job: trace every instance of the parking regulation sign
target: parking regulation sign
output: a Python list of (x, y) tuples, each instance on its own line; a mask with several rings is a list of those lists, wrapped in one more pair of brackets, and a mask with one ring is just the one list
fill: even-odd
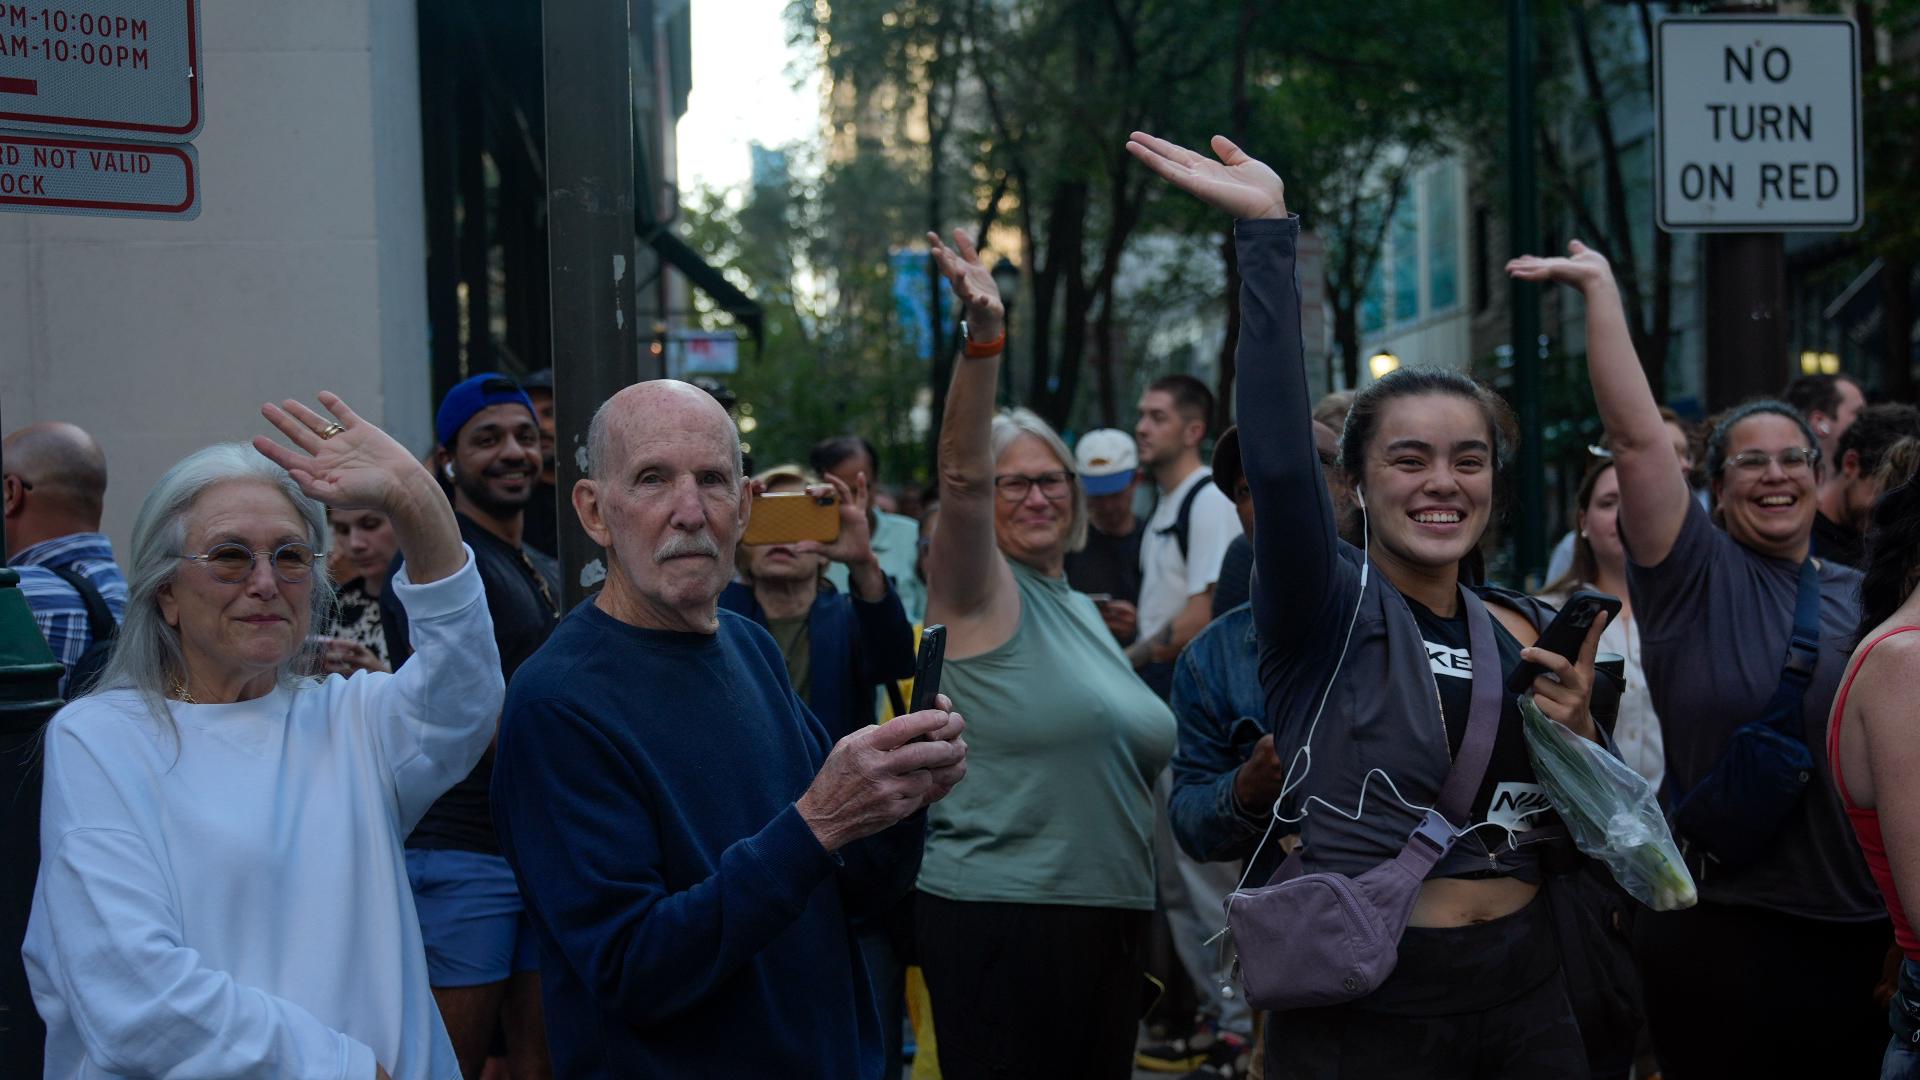
[(1656, 38), (1656, 171), (1659, 226), (1670, 231), (1850, 231), (1860, 227), (1863, 215), (1858, 30), (1848, 18), (1701, 16), (1662, 19)]
[(0, 133), (0, 210), (92, 216), (142, 217), (189, 221), (199, 214), (198, 159), (192, 146), (89, 139), (63, 136)]
[(192, 140), (202, 127), (201, 56), (198, 0), (34, 0), (30, 3), (0, 2), (0, 128), (179, 143)]

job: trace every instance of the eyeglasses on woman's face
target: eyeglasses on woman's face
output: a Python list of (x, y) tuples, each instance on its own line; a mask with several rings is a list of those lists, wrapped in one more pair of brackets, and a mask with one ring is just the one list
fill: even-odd
[(227, 584), (241, 584), (252, 576), (259, 556), (266, 555), (276, 577), (286, 584), (302, 584), (311, 579), (316, 563), (325, 556), (303, 542), (289, 542), (270, 550), (255, 551), (240, 543), (228, 542), (215, 545), (202, 554), (182, 554), (177, 557), (201, 563), (215, 580)]
[(1731, 456), (1726, 460), (1724, 468), (1742, 476), (1752, 478), (1762, 476), (1768, 469), (1769, 465), (1777, 462), (1784, 472), (1791, 475), (1807, 472), (1820, 459), (1820, 451), (1816, 448), (1802, 447), (1790, 447), (1774, 455), (1762, 450), (1749, 450)]
[(1063, 501), (1070, 496), (1074, 474), (1063, 470), (1055, 470), (1033, 475), (1015, 474), (1003, 474), (994, 476), (994, 486), (1000, 498), (1008, 503), (1018, 503), (1026, 500), (1034, 487), (1038, 486), (1045, 498), (1051, 501)]

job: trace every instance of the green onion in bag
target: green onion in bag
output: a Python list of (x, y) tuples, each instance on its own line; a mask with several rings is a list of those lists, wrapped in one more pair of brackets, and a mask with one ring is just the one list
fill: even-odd
[(1518, 696), (1529, 754), (1537, 777), (1582, 853), (1604, 862), (1620, 885), (1642, 902), (1659, 911), (1687, 908), (1698, 902), (1695, 884), (1679, 853), (1651, 784), (1602, 747), (1543, 715), (1529, 693)]

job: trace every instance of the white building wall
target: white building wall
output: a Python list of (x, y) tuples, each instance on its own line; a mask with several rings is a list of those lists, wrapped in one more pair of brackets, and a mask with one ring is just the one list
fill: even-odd
[(105, 527), (123, 555), (140, 500), (165, 468), (196, 447), (272, 431), (258, 413), (261, 402), (330, 389), (420, 453), (431, 439), (416, 17), (414, 0), (211, 0), (203, 5), (205, 128), (198, 139), (203, 211), (192, 223), (0, 213), (0, 426), (9, 431), (37, 420), (69, 420), (93, 432), (106, 450), (110, 475)]

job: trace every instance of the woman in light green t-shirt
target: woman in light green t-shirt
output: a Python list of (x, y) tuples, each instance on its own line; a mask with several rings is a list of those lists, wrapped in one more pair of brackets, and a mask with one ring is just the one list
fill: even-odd
[(956, 234), (957, 252), (931, 237), (936, 257), (967, 309), (967, 340), (949, 388), (940, 444), (940, 519), (929, 550), (927, 621), (949, 627), (943, 688), (968, 722), (969, 778), (930, 811), (917, 914), (920, 956), (933, 1006), (943, 1075), (952, 1080), (977, 1076), (1128, 1078), (1141, 1000), (1141, 949), (1155, 900), (1152, 856), (1154, 779), (1171, 758), (1176, 728), (1170, 710), (1135, 675), (1090, 599), (1068, 587), (1064, 556), (1085, 543), (1086, 506), (1067, 447), (1046, 423), (1024, 409), (996, 417), (993, 406), (1004, 333), (998, 289), (966, 237)]

